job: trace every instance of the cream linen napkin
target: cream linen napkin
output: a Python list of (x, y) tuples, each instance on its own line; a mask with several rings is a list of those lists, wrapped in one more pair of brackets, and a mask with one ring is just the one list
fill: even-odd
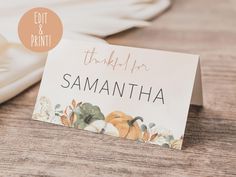
[[(0, 103), (1, 103), (15, 96), (41, 79), (44, 67), (46, 61), (47, 53), (35, 53), (25, 49), (22, 45), (13, 43), (9, 43), (0, 35), (0, 49)], [(105, 42), (104, 40), (100, 39), (94, 37), (81, 34), (75, 35), (68, 36), (70, 37), (76, 40), (76, 39), (86, 41)]]

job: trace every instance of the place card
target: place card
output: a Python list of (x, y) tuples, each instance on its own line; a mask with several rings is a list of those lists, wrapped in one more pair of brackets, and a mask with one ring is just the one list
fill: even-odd
[(63, 39), (56, 48), (49, 53), (42, 80), (33, 115), (33, 119), (90, 131), (100, 134), (105, 134), (146, 143), (155, 144), (170, 148), (181, 149), (183, 140), (190, 103), (198, 105), (202, 105), (202, 91), (199, 55), (194, 55), (156, 50), (137, 48), (100, 43), (96, 43), (68, 40)]

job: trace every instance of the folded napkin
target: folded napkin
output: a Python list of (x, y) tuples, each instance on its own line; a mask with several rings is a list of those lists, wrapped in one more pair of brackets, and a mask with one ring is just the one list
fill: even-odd
[(40, 80), (42, 75), (43, 70), (47, 55), (46, 53), (34, 53), (24, 48), (20, 43), (17, 32), (17, 28), (18, 22), (23, 13), (32, 8), (40, 6), (41, 7), (47, 7), (55, 11), (60, 17), (63, 23), (64, 29), (63, 37), (78, 40), (105, 42), (102, 38), (134, 27), (145, 27), (151, 23), (146, 21), (160, 14), (170, 6), (171, 2), (170, 0), (91, 0), (80, 0), (76, 1), (72, 0), (43, 0), (39, 1), (23, 0), (10, 0), (1, 4), (0, 9), (0, 23), (5, 25), (1, 26), (0, 32), (3, 36), (0, 35), (0, 103), (1, 103), (13, 97)]
[(2, 36), (0, 38), (1, 49), (5, 49), (0, 51), (0, 103), (16, 95), (30, 86), (35, 83), (39, 81), (42, 75), (43, 70), (46, 59), (46, 53), (38, 53), (38, 54), (30, 52), (21, 45), (17, 44), (12, 44), (5, 41), (3, 45)]
[[(0, 34), (0, 49), (0, 103), (1, 103), (15, 96), (41, 79), (43, 71), (47, 56), (47, 53), (35, 53), (30, 51), (19, 44), (11, 43), (7, 42)], [(85, 41), (104, 42), (104, 40), (100, 39), (94, 37), (81, 34), (75, 35), (68, 36), (72, 38)]]

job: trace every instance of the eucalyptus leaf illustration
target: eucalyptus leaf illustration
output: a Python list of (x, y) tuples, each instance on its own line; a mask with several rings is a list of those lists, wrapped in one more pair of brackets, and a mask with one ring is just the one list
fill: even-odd
[(142, 124), (141, 127), (142, 132), (142, 136), (141, 141), (146, 142), (148, 142), (150, 137), (150, 131), (149, 131), (147, 126), (144, 124)]
[(174, 139), (173, 135), (167, 135), (169, 136), (165, 136), (166, 141), (171, 142), (173, 139), (174, 141)]
[(60, 104), (56, 104), (55, 106), (55, 110), (60, 108), (62, 106)]
[(143, 132), (147, 130), (147, 126), (144, 124), (142, 124), (141, 127), (141, 129)]
[(149, 123), (148, 127), (149, 125), (149, 128), (153, 128), (155, 125), (155, 123), (151, 123), (153, 122)]

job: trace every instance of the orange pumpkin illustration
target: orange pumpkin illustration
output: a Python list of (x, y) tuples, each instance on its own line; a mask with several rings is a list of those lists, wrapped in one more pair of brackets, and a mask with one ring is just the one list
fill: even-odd
[(134, 140), (137, 140), (141, 138), (142, 137), (142, 133), (141, 129), (136, 121), (139, 120), (143, 121), (143, 118), (141, 117), (137, 117), (133, 118), (130, 116), (125, 114), (125, 113), (117, 111), (110, 113), (106, 118), (105, 120), (110, 123), (114, 125), (118, 130), (119, 132), (119, 136), (123, 138)]

